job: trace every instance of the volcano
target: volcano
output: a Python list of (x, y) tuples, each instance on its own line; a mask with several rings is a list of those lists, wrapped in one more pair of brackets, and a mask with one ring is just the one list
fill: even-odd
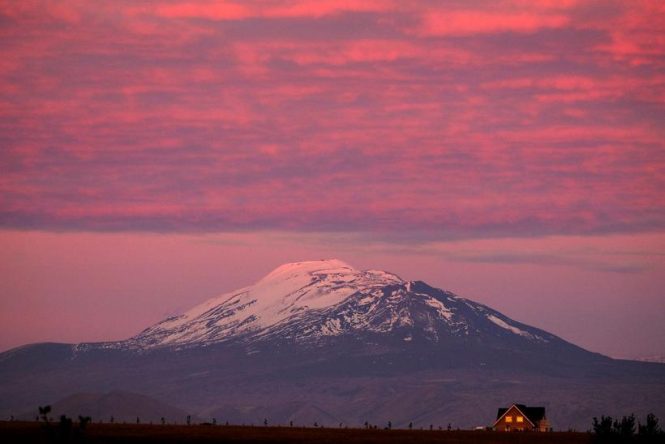
[(77, 393), (122, 390), (141, 393), (187, 410), (194, 416), (238, 423), (261, 423), (265, 417), (272, 423), (321, 424), (358, 426), (364, 423), (404, 425), (411, 422), (419, 426), (450, 424), (461, 427), (491, 424), (497, 407), (514, 402), (545, 405), (554, 427), (589, 429), (592, 416), (655, 412), (662, 417), (665, 404), (665, 365), (616, 360), (583, 349), (550, 333), (516, 321), (491, 308), (419, 281), (409, 281), (387, 271), (356, 269), (338, 259), (283, 264), (255, 284), (205, 301), (181, 315), (163, 320), (124, 341), (75, 344), (35, 344), (0, 353), (0, 411), (6, 416)]

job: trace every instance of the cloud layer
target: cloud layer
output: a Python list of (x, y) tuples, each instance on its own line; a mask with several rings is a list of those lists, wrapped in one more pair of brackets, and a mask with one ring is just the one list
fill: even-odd
[(100, 2), (46, 1), (4, 2), (0, 7), (0, 38), (3, 43), (0, 77), (0, 225), (6, 228), (92, 230), (205, 231), (268, 229), (304, 231), (372, 231), (395, 237), (406, 230), (430, 237), (477, 237), (655, 231), (665, 228), (665, 5), (659, 1), (496, 1), (401, 2), (395, 1), (237, 1)]

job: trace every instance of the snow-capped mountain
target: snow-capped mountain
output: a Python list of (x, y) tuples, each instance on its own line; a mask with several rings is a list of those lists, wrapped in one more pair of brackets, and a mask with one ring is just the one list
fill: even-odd
[(285, 264), (277, 268), (254, 285), (210, 299), (179, 316), (169, 318), (145, 330), (121, 345), (144, 349), (169, 346), (186, 347), (234, 341), (249, 343), (277, 338), (304, 344), (317, 344), (328, 338), (377, 334), (404, 341), (429, 341), (434, 343), (452, 338), (510, 338), (525, 341), (545, 343), (558, 338), (545, 332), (519, 323), (486, 306), (458, 297), (451, 293), (433, 288), (420, 281), (406, 281), (389, 272), (374, 270), (357, 270), (342, 261), (332, 259)]
[[(464, 427), (492, 424), (497, 407), (517, 401), (548, 406), (548, 416), (556, 428), (577, 427), (585, 431), (594, 415), (644, 411), (665, 417), (665, 364), (614, 360), (585, 350), (544, 331), (519, 323), (488, 307), (432, 287), (420, 281), (406, 281), (391, 273), (373, 270), (360, 271), (336, 259), (285, 264), (251, 286), (213, 298), (179, 316), (169, 318), (124, 341), (80, 344), (35, 344), (0, 353), (0, 416), (8, 417), (77, 393), (104, 393), (117, 390), (142, 394), (184, 409), (196, 417), (251, 424), (269, 418), (272, 424), (317, 424), (359, 426), (365, 422), (384, 425), (389, 420), (399, 427), (452, 423)], [(135, 415), (150, 416), (147, 409)]]

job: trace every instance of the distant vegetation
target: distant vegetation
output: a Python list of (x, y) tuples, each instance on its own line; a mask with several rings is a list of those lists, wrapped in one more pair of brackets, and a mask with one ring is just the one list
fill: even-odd
[(665, 434), (658, 424), (659, 420), (653, 413), (647, 415), (645, 424), (638, 423), (636, 429), (636, 419), (634, 415), (624, 416), (620, 419), (614, 419), (610, 416), (601, 416), (601, 418), (594, 417), (593, 420), (594, 441), (600, 444), (649, 443), (661, 443), (665, 441)]
[[(78, 442), (82, 440), (84, 436), (83, 434), (87, 427), (92, 421), (92, 417), (79, 415), (78, 420), (77, 427), (74, 427), (74, 421), (62, 413), (56, 427), (51, 425), (51, 419), (48, 415), (52, 412), (52, 407), (49, 405), (38, 407), (38, 415), (36, 419), (43, 421), (42, 427), (45, 433), (41, 436), (49, 442), (67, 443), (68, 442)], [(3, 441), (0, 435), (0, 441)]]

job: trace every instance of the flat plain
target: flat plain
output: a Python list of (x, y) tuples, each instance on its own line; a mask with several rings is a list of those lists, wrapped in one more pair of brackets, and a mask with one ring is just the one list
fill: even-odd
[(406, 443), (489, 444), (584, 444), (592, 442), (592, 435), (588, 433), (570, 432), (554, 432), (546, 433), (524, 432), (507, 433), (487, 431), (371, 430), (362, 429), (243, 426), (178, 425), (116, 424), (91, 424), (81, 433), (75, 424), (68, 436), (62, 436), (56, 422), (46, 428), (43, 423), (32, 422), (0, 422), (0, 443), (39, 443), (62, 442), (109, 443), (269, 443), (325, 444), (340, 443), (348, 444), (373, 443), (384, 443), (389, 444)]

